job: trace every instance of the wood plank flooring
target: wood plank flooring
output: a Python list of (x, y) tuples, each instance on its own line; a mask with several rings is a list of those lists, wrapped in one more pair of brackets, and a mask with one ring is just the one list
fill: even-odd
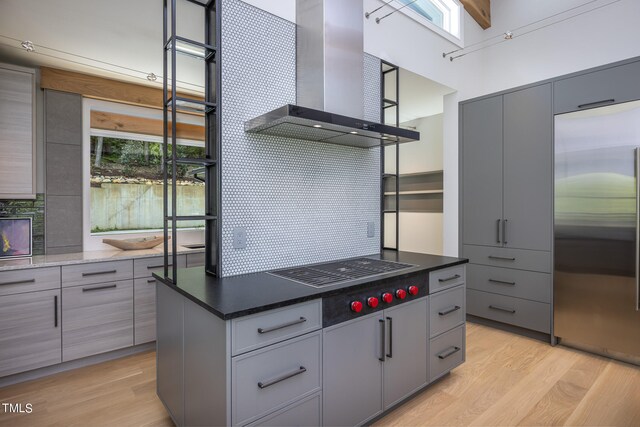
[[(553, 347), (541, 342), (484, 326), (469, 323), (467, 329), (467, 362), (449, 375), (377, 422), (375, 426), (516, 426), (586, 425), (593, 426), (640, 426), (640, 367), (614, 361), (563, 347)], [(4, 414), (0, 406), (0, 427), (19, 426), (171, 426), (172, 422), (155, 394), (155, 352), (147, 352), (114, 361), (0, 389), (0, 402), (33, 403), (33, 414)]]

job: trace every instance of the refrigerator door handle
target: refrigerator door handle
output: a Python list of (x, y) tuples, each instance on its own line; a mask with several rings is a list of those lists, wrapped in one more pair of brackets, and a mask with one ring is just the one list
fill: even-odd
[(640, 266), (640, 146), (635, 149), (636, 185), (636, 242), (635, 265), (636, 293), (635, 310), (640, 312), (640, 272), (639, 274)]

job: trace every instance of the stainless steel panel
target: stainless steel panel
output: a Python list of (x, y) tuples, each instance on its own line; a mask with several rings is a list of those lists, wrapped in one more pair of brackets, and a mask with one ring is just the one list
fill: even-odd
[(636, 158), (635, 150), (640, 144), (640, 101), (616, 105), (556, 116), (555, 121), (555, 208), (554, 327), (555, 335), (572, 343), (633, 355), (640, 355), (640, 312), (636, 311), (638, 302), (636, 293), (637, 195)]

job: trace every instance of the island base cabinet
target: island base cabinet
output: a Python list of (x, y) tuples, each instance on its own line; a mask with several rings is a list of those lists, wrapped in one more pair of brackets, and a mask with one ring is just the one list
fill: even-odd
[(428, 332), (427, 297), (419, 300), (401, 305), (384, 311), (386, 327), (386, 359), (384, 365), (384, 409), (387, 409), (426, 385), (428, 381), (427, 374), (427, 340)]
[(62, 320), (63, 337), (62, 359), (67, 361), (132, 346), (133, 342), (133, 280), (122, 281), (62, 288), (63, 305)]
[(323, 425), (321, 418), (321, 411), (322, 403), (321, 394), (315, 394), (265, 417), (253, 423), (246, 425), (252, 427), (262, 426), (267, 427), (314, 427)]
[(463, 363), (465, 359), (465, 326), (462, 325), (430, 340), (430, 353), (429, 357), (430, 381), (432, 382), (449, 372), (456, 367)]
[(141, 279), (135, 279), (134, 284), (134, 344), (139, 345), (148, 342), (153, 342), (156, 338), (156, 288), (157, 284), (156, 279), (150, 278), (145, 278)]
[(55, 364), (61, 362), (60, 294), (59, 290), (44, 291), (4, 296), (0, 297), (0, 377)]
[(382, 375), (384, 351), (384, 334), (385, 324), (381, 311), (352, 321), (339, 324), (323, 330), (323, 424), (329, 426), (350, 426), (363, 424), (382, 412)]

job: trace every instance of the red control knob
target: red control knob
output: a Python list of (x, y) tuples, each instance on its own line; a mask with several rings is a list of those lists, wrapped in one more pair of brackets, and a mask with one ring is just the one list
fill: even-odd
[(359, 301), (352, 301), (350, 305), (352, 311), (357, 313), (361, 312), (363, 308), (363, 304)]
[(367, 305), (372, 308), (376, 308), (378, 306), (379, 302), (378, 298), (374, 297), (369, 297), (367, 300)]
[(396, 298), (401, 299), (401, 300), (406, 298), (407, 292), (403, 289), (397, 289), (395, 293)]
[(391, 293), (387, 292), (386, 292), (382, 294), (382, 300), (386, 303), (391, 303), (393, 299), (393, 295)]
[(417, 286), (413, 285), (408, 287), (408, 293), (413, 296), (417, 295), (419, 291), (419, 289)]

